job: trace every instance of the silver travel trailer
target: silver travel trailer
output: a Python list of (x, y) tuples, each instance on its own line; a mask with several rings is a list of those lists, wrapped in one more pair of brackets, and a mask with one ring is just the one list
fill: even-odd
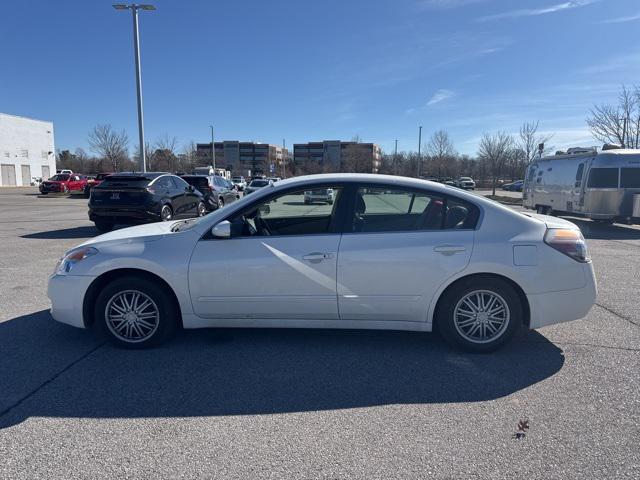
[(528, 167), (523, 188), (523, 204), (525, 208), (533, 209), (540, 213), (557, 213), (577, 215), (604, 222), (622, 221), (640, 223), (640, 150), (625, 149), (615, 146), (605, 145), (602, 150), (575, 148), (536, 160)]

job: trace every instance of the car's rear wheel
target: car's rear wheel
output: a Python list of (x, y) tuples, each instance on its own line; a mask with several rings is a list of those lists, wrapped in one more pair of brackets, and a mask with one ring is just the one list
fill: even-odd
[(225, 206), (224, 198), (223, 197), (219, 197), (218, 204), (220, 209), (221, 208)]
[(113, 223), (101, 221), (98, 221), (94, 222), (96, 227), (99, 232), (104, 233), (110, 232), (113, 229), (114, 225)]
[(163, 205), (161, 209), (161, 220), (164, 221), (171, 221), (173, 217), (173, 211), (170, 205)]
[(178, 313), (171, 297), (162, 286), (145, 278), (134, 276), (129, 276), (116, 279), (103, 288), (96, 300), (94, 315), (102, 331), (112, 343), (121, 347), (135, 349), (144, 348), (158, 345), (167, 340), (175, 332), (178, 322)]
[(472, 279), (460, 282), (447, 291), (439, 302), (437, 314), (437, 326), (440, 333), (447, 342), (459, 348), (473, 352), (488, 352), (496, 350), (509, 341), (520, 328), (523, 322), (523, 309), (519, 296), (513, 287), (506, 281), (498, 278), (489, 278), (485, 277), (481, 279)]

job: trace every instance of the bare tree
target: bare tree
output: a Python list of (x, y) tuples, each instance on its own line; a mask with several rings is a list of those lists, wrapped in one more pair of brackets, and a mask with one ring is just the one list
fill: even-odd
[(177, 172), (178, 168), (178, 160), (175, 152), (177, 145), (177, 139), (174, 137), (170, 137), (166, 134), (164, 134), (155, 141), (149, 161), (150, 168), (154, 170), (164, 171)]
[(591, 110), (591, 117), (586, 121), (593, 137), (598, 140), (605, 143), (617, 143), (628, 148), (640, 148), (640, 88), (636, 85), (632, 91), (628, 90), (623, 84), (622, 90), (619, 95), (617, 105), (604, 104), (594, 106)]
[(432, 134), (426, 148), (434, 167), (434, 170), (438, 172), (438, 176), (442, 178), (443, 172), (450, 175), (451, 171), (450, 164), (455, 162), (456, 153), (452, 142), (448, 134), (445, 130), (438, 130)]
[(341, 156), (341, 163), (340, 168), (342, 172), (365, 173), (372, 173), (374, 166), (373, 162), (374, 160), (373, 153), (370, 147), (356, 143), (356, 144), (347, 145), (344, 149)]
[(188, 173), (192, 173), (195, 168), (198, 164), (197, 147), (195, 141), (191, 141), (184, 145), (183, 150), (181, 155), (178, 155), (179, 165), (180, 170)]
[(108, 124), (98, 125), (89, 133), (88, 139), (91, 150), (105, 158), (110, 164), (114, 172), (118, 170), (121, 164), (128, 159), (128, 137), (125, 131), (117, 132)]
[(478, 153), (478, 158), (482, 161), (486, 163), (490, 170), (493, 182), (493, 195), (495, 196), (496, 185), (501, 174), (504, 166), (512, 153), (514, 141), (512, 137), (505, 132), (498, 132), (494, 134), (483, 133), (480, 143)]
[(538, 133), (539, 121), (534, 122), (524, 122), (520, 128), (519, 135), (519, 140), (517, 143), (518, 148), (523, 152), (521, 158), (524, 162), (524, 164), (519, 166), (524, 170), (525, 167), (536, 158), (539, 152), (539, 145), (544, 144), (543, 154), (553, 149), (548, 143), (553, 135), (543, 135)]

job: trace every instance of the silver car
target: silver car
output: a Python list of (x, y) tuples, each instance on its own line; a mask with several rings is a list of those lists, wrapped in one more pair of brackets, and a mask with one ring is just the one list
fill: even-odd
[(304, 204), (319, 203), (326, 203), (330, 205), (334, 203), (334, 190), (330, 188), (329, 189), (325, 189), (309, 190), (304, 192)]

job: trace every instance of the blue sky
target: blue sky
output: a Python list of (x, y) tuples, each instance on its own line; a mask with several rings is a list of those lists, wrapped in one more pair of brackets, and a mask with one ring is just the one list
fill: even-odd
[[(156, 0), (157, 12), (141, 12), (141, 39), (146, 138), (150, 143), (165, 133), (181, 142), (209, 140), (209, 123), (216, 124), (216, 138), (260, 141), (280, 144), (327, 139), (351, 139), (355, 134), (390, 151), (397, 137), (400, 150), (416, 150), (418, 125), (423, 125), (423, 139), (442, 127), (450, 133), (459, 152), (474, 154), (481, 132), (500, 130), (515, 132), (524, 120), (539, 120), (542, 131), (556, 133), (552, 142), (557, 148), (569, 144), (594, 145), (584, 121), (592, 104), (614, 101), (622, 84), (640, 83), (640, 0), (326, 0), (231, 0), (201, 1)], [(105, 122), (128, 131), (132, 151), (137, 137), (131, 22), (130, 12), (115, 12), (109, 0), (8, 1), (2, 6), (3, 30), (0, 52), (3, 68), (0, 77), (0, 112), (51, 120), (55, 123), (57, 148), (87, 148), (87, 132), (96, 124)]]

